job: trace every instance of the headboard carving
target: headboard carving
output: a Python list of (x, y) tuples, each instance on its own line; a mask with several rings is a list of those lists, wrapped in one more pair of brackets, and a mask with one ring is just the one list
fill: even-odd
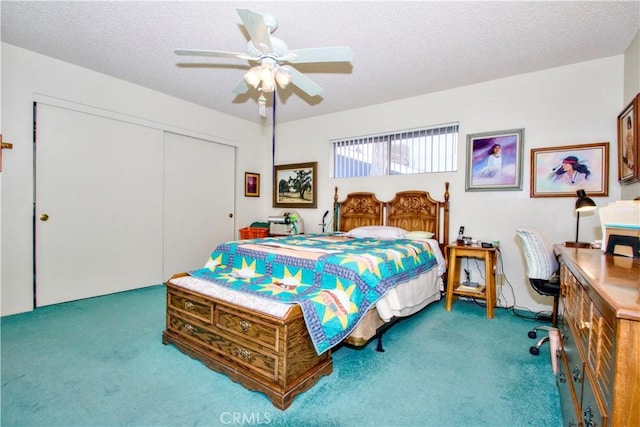
[[(356, 193), (350, 193), (343, 202), (337, 203), (336, 210), (338, 221), (334, 221), (334, 230), (348, 231), (356, 227), (374, 225), (379, 225), (383, 223), (384, 207), (384, 203), (380, 201), (376, 198), (375, 194), (367, 192), (358, 192)], [(335, 187), (335, 194), (334, 201), (337, 201), (337, 187)]]
[(380, 202), (373, 193), (363, 192), (350, 193), (343, 202), (338, 202), (338, 187), (335, 187), (334, 204), (334, 231), (348, 231), (359, 226), (376, 225), (385, 225), (398, 227), (410, 231), (429, 231), (434, 233), (434, 238), (444, 245), (448, 244), (449, 212), (449, 183), (445, 182), (444, 201), (434, 200), (427, 191), (404, 191), (396, 193), (393, 199), (387, 202)]

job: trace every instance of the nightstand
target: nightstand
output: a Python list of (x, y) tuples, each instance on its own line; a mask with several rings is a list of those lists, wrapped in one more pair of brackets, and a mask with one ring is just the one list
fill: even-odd
[[(449, 270), (446, 293), (446, 302), (445, 307), (447, 311), (451, 311), (453, 299), (462, 296), (486, 301), (486, 316), (490, 319), (494, 317), (494, 308), (496, 304), (496, 284), (495, 275), (497, 259), (497, 247), (484, 248), (480, 245), (461, 245), (454, 243), (447, 246), (449, 257)], [(485, 265), (485, 285), (477, 289), (472, 289), (462, 286), (460, 282), (461, 258), (474, 258), (483, 260)]]

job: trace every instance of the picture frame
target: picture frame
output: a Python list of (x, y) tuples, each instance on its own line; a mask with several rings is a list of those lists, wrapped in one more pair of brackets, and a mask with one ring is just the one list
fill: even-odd
[(302, 163), (281, 165), (274, 166), (273, 192), (273, 207), (294, 208), (317, 208), (317, 162)]
[(639, 136), (640, 100), (640, 94), (638, 94), (624, 109), (617, 117), (617, 139), (618, 157), (617, 161), (618, 167), (618, 181), (624, 185), (639, 181), (640, 179), (640, 167), (638, 164), (638, 160), (640, 153), (639, 142), (640, 136)]
[(609, 142), (601, 142), (578, 145), (573, 145), (531, 149), (531, 180), (530, 197), (576, 197), (576, 190), (583, 189), (590, 196), (608, 196), (609, 156)]
[(480, 133), (468, 134), (467, 139), (466, 191), (522, 191), (522, 170), (524, 135), (524, 128)]
[(260, 174), (252, 172), (245, 172), (245, 191), (244, 193), (245, 197), (260, 197)]

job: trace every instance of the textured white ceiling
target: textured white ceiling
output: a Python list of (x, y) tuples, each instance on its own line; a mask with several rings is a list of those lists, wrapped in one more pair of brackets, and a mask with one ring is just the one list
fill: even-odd
[(271, 120), (259, 118), (256, 91), (239, 97), (231, 93), (249, 64), (245, 61), (227, 59), (177, 57), (172, 51), (177, 48), (246, 52), (247, 35), (235, 10), (239, 7), (277, 16), (280, 25), (274, 35), (286, 42), (291, 49), (341, 45), (350, 46), (354, 53), (353, 64), (308, 64), (296, 66), (324, 88), (322, 95), (311, 98), (290, 85), (278, 93), (277, 118), (280, 123), (419, 95), (495, 79), (624, 53), (640, 26), (640, 1), (441, 1), (270, 1), (248, 2), (224, 1), (138, 1), (2, 1), (1, 5), (2, 41), (137, 84), (238, 117), (267, 125)]

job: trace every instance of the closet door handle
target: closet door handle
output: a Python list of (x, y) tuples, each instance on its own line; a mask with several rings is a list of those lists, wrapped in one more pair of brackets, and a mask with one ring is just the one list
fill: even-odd
[(46, 222), (49, 218), (48, 214), (44, 213), (40, 215), (39, 219), (44, 222), (45, 220)]

